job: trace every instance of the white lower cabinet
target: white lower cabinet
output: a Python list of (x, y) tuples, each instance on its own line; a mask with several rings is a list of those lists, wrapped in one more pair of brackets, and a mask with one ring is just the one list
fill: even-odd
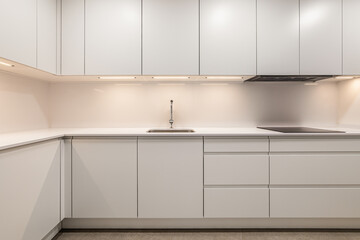
[(60, 140), (54, 140), (46, 142), (0, 151), (0, 224), (1, 228), (0, 233), (0, 239), (9, 240), (37, 240), (41, 239), (53, 229), (60, 221)]
[(123, 138), (85, 139), (79, 138), (72, 141), (72, 162), (73, 206), (72, 218), (137, 218), (137, 138)]
[(275, 218), (360, 218), (360, 188), (340, 188), (284, 188), (270, 189), (270, 217)]
[(360, 140), (357, 138), (278, 138), (270, 139), (270, 218), (360, 218), (360, 212)]
[(201, 137), (185, 138), (178, 137), (170, 138), (160, 138), (139, 138), (138, 147), (138, 171), (139, 181), (138, 192), (139, 196), (138, 200), (139, 218), (203, 218), (203, 142)]
[(359, 172), (360, 168), (360, 154), (353, 154), (349, 155), (341, 154), (333, 154), (317, 155), (313, 154), (281, 155), (270, 155), (271, 169), (271, 176), (270, 183), (273, 185), (354, 185), (358, 184), (360, 187), (360, 176)]
[(204, 217), (207, 218), (269, 218), (269, 188), (205, 188), (204, 193)]

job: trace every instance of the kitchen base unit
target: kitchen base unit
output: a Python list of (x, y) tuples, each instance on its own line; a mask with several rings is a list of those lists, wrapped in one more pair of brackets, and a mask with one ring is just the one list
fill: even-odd
[(360, 136), (343, 135), (325, 135), (297, 136), (293, 135), (217, 136), (172, 133), (163, 135), (74, 135), (67, 135), (60, 141), (58, 136), (50, 139), (13, 146), (0, 151), (0, 190), (1, 208), (0, 222), (5, 228), (0, 233), (0, 239), (23, 240), (48, 240), (62, 229), (222, 229), (260, 228), (287, 229), (360, 229)]

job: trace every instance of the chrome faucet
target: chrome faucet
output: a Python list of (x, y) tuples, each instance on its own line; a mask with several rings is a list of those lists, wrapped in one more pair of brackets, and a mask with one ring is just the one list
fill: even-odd
[(170, 100), (170, 118), (169, 122), (170, 124), (170, 128), (173, 128), (174, 121), (173, 118), (173, 100)]

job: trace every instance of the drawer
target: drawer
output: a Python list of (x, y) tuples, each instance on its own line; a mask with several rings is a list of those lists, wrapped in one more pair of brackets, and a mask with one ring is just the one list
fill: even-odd
[(270, 138), (270, 152), (360, 152), (360, 138), (289, 138)]
[(269, 189), (265, 188), (205, 188), (204, 193), (204, 217), (207, 218), (269, 218)]
[(360, 218), (360, 188), (298, 188), (294, 189), (286, 188), (280, 188), (276, 189), (270, 188), (270, 217), (273, 218)]
[(268, 138), (213, 138), (205, 137), (204, 142), (204, 153), (223, 152), (269, 152), (269, 142)]
[(334, 185), (341, 184), (343, 185), (360, 184), (360, 155), (338, 155), (335, 154), (331, 155), (270, 155), (270, 184), (289, 185), (302, 185), (315, 184), (320, 185), (325, 184)]
[(205, 185), (247, 185), (251, 184), (264, 185), (269, 185), (269, 165), (268, 155), (204, 155), (204, 181)]

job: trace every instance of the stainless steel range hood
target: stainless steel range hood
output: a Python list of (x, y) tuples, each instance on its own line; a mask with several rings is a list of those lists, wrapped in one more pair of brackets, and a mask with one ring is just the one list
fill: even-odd
[(246, 82), (314, 82), (335, 77), (334, 75), (257, 75), (245, 81)]

